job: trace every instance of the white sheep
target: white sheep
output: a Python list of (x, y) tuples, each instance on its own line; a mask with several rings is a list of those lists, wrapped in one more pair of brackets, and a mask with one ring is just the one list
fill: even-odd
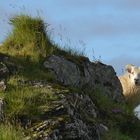
[(137, 67), (133, 65), (129, 64), (125, 66), (126, 73), (123, 75), (119, 77), (119, 79), (121, 83), (123, 91), (123, 95), (125, 96), (127, 100), (132, 102), (133, 104), (134, 105), (138, 105), (136, 104), (140, 103), (140, 67)]
[(130, 103), (136, 107), (134, 110), (134, 113), (136, 117), (140, 120), (140, 104), (139, 106), (140, 102), (140, 67), (137, 67), (133, 65), (129, 64), (125, 67), (126, 72), (125, 74), (119, 77), (120, 81), (122, 85), (123, 93), (126, 98), (127, 100), (128, 98), (129, 103)]

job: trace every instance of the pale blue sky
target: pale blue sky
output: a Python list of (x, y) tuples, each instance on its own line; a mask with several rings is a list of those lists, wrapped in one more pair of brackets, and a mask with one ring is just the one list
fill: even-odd
[(67, 44), (75, 48), (84, 50), (86, 47), (86, 53), (88, 57), (92, 60), (94, 55), (95, 58), (100, 59), (104, 63), (113, 65), (113, 66), (118, 74), (122, 73), (122, 70), (125, 64), (132, 63), (140, 66), (140, 12), (140, 0), (0, 0), (0, 42), (2, 42), (9, 32), (10, 32), (11, 28), (8, 24), (8, 20), (11, 16), (22, 13), (29, 14), (35, 16), (39, 14), (45, 22), (49, 23), (52, 31), (51, 37), (58, 43), (63, 44)]

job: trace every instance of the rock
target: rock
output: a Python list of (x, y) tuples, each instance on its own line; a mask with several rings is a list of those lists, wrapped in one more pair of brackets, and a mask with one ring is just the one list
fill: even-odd
[(140, 120), (140, 105), (139, 105), (134, 109), (134, 113), (136, 117)]
[(48, 59), (48, 60), (44, 62), (44, 66), (47, 68), (48, 68), (54, 72), (56, 77), (56, 80), (60, 82), (65, 85), (78, 86), (79, 86), (80, 78), (81, 78), (79, 69), (78, 69), (77, 65), (76, 65), (73, 63), (69, 61), (62, 57), (54, 56), (53, 54), (53, 56)]
[(53, 74), (56, 81), (66, 86), (69, 86), (81, 88), (84, 90), (86, 89), (90, 89), (90, 91), (95, 90), (98, 86), (103, 91), (102, 93), (106, 94), (114, 100), (117, 101), (121, 101), (123, 100), (122, 89), (121, 85), (112, 66), (110, 66), (103, 64), (99, 62), (91, 62), (87, 59), (84, 60), (79, 62), (78, 63), (67, 59), (62, 56), (59, 56), (53, 55), (49, 57), (48, 57), (44, 63), (44, 67), (48, 69)]
[(3, 80), (1, 80), (0, 83), (0, 91), (5, 91), (7, 86), (6, 87), (6, 82)]
[[(98, 123), (96, 123), (97, 116), (98, 114), (96, 110), (97, 109), (95, 105), (88, 95), (79, 94), (77, 93), (73, 93), (66, 91), (61, 90), (61, 93), (60, 90), (58, 94), (57, 89), (53, 89), (54, 93), (52, 93), (54, 97), (55, 96), (56, 100), (52, 100), (50, 108), (49, 107), (48, 110), (47, 114), (44, 114), (45, 117), (43, 122), (36, 124), (28, 130), (30, 137), (28, 136), (27, 135), (28, 139), (32, 139), (51, 140), (71, 140), (69, 139), (78, 140), (76, 139), (85, 140), (100, 140), (100, 131), (98, 125)], [(63, 94), (63, 96), (60, 95)]]
[[(74, 117), (74, 116), (79, 118), (80, 117), (81, 119), (81, 116), (76, 116), (77, 113), (78, 114), (82, 114), (80, 113), (84, 112), (84, 119), (87, 115), (89, 119), (90, 118), (96, 118), (97, 116), (96, 109), (95, 105), (94, 105), (92, 100), (90, 99), (88, 95), (85, 95), (73, 93), (74, 94), (70, 94), (67, 96), (67, 100), (65, 101), (65, 105), (68, 110), (68, 114), (73, 117)], [(75, 112), (76, 114), (74, 114)]]
[(0, 91), (5, 91), (6, 89), (6, 83), (7, 79), (10, 75), (15, 73), (16, 71), (16, 66), (10, 61), (8, 56), (4, 54), (0, 53)]
[(98, 138), (99, 140), (98, 135), (96, 131), (96, 127), (94, 126), (92, 126), (88, 125), (81, 120), (79, 119), (75, 119), (73, 123), (67, 124), (65, 130), (66, 132), (67, 130), (67, 134), (65, 131), (66, 134), (64, 135), (66, 135), (66, 139), (77, 139), (79, 138), (81, 140), (94, 140), (92, 139), (98, 140)]
[(87, 95), (82, 95), (74, 93), (72, 94), (67, 95), (63, 104), (64, 106), (67, 110), (67, 114), (69, 117), (69, 121), (64, 123), (65, 124), (58, 125), (60, 126), (56, 129), (55, 129), (47, 136), (45, 140), (55, 140), (53, 139), (59, 140), (70, 139), (77, 140), (75, 139), (86, 140), (99, 140), (99, 137), (100, 133), (96, 123), (90, 123), (90, 120), (94, 120), (97, 117), (96, 108), (92, 101), (91, 100)]
[(0, 53), (0, 61), (2, 62), (7, 61), (9, 57), (7, 57), (9, 56), (2, 53)]
[(10, 58), (11, 57), (2, 53), (0, 53), (0, 64), (1, 62), (3, 66), (4, 65), (8, 70), (8, 74), (15, 74), (17, 70), (17, 66), (14, 64)]
[(100, 134), (104, 134), (104, 133), (109, 131), (108, 127), (102, 124), (99, 124), (99, 128)]
[(5, 55), (0, 53), (0, 91), (5, 91), (6, 89), (6, 83), (7, 79), (9, 76), (9, 70), (7, 66), (3, 61), (6, 60), (6, 56)]
[(71, 121), (69, 123), (65, 124), (65, 131), (64, 133), (65, 139), (73, 139), (90, 140), (94, 140), (92, 139), (98, 140), (99, 138), (98, 134), (98, 130), (96, 126), (98, 124), (94, 123), (90, 123), (91, 120), (95, 120), (97, 116), (96, 107), (93, 103), (91, 99), (90, 99), (88, 95), (84, 95), (73, 93), (74, 94), (70, 94), (67, 96), (67, 100), (65, 101), (65, 105), (68, 111), (69, 116), (70, 114)]
[(2, 98), (0, 98), (0, 121), (2, 121), (4, 116), (3, 115), (4, 103)]
[(6, 79), (7, 79), (9, 75), (9, 71), (7, 67), (4, 63), (0, 62), (0, 91), (5, 91), (6, 89)]
[(9, 73), (9, 71), (6, 65), (2, 62), (0, 62), (0, 79), (3, 79), (8, 77)]

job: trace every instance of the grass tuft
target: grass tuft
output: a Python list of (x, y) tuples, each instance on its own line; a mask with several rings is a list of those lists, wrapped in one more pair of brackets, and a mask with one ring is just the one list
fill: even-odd
[(21, 128), (15, 127), (9, 124), (1, 124), (0, 127), (0, 140), (24, 140), (23, 132), (22, 132)]
[(37, 61), (41, 59), (39, 58), (46, 57), (47, 53), (51, 47), (52, 45), (48, 36), (46, 33), (46, 32), (48, 25), (44, 23), (42, 19), (38, 17), (37, 18), (33, 18), (27, 15), (20, 15), (18, 16), (13, 17), (10, 19), (10, 23), (13, 27), (13, 29), (12, 31), (7, 38), (3, 43), (3, 46), (5, 47), (2, 47), (3, 51), (4, 51), (9, 54), (15, 56), (21, 56), (26, 58), (27, 59), (35, 60)]

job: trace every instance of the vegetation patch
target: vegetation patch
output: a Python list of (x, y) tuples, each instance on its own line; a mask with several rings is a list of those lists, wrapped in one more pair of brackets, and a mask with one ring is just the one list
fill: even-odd
[[(109, 133), (106, 133), (105, 137), (107, 137), (110, 135), (111, 135), (109, 140), (113, 140), (113, 138), (118, 137), (119, 140), (128, 139), (131, 137), (138, 139), (140, 138), (140, 134), (139, 134), (138, 130), (140, 130), (140, 123), (138, 119), (134, 116), (133, 108), (134, 107), (129, 104), (125, 103), (121, 103), (115, 102), (112, 100), (107, 96), (101, 93), (104, 92), (99, 88), (98, 88), (94, 91), (96, 92), (87, 92), (97, 107), (99, 112), (97, 122), (102, 122), (110, 129)], [(120, 136), (120, 137), (117, 136), (121, 135)], [(116, 130), (117, 127), (117, 132)], [(104, 139), (106, 140), (106, 138)]]
[(9, 124), (1, 124), (0, 127), (0, 140), (24, 140), (24, 136), (23, 132), (21, 128), (17, 126), (16, 127)]

